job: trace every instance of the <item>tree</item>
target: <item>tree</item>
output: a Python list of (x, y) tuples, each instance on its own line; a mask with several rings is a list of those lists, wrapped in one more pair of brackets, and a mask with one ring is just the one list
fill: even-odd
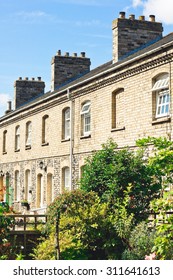
[(127, 148), (122, 149), (118, 149), (117, 144), (110, 139), (107, 143), (102, 145), (102, 149), (96, 152), (90, 157), (86, 161), (84, 172), (80, 184), (81, 189), (87, 191), (93, 191), (98, 194), (102, 201), (109, 201), (113, 206), (117, 198), (124, 198), (124, 192), (129, 184), (132, 186), (130, 195), (131, 199), (129, 203), (129, 213), (134, 213), (137, 220), (143, 220), (149, 208), (150, 201), (159, 195), (159, 191), (161, 188), (161, 182), (155, 175), (155, 171), (144, 159), (144, 152), (142, 148), (135, 152)]
[[(121, 259), (121, 254), (125, 246), (121, 238), (116, 231), (113, 217), (107, 202), (101, 202), (101, 200), (95, 192), (86, 192), (79, 189), (77, 190), (59, 195), (48, 209), (48, 217), (49, 217), (46, 231), (47, 235), (37, 247), (34, 251), (34, 259), (55, 259), (55, 219), (59, 210), (61, 208), (59, 229), (60, 253), (61, 259), (104, 259)], [(49, 243), (49, 255), (47, 255), (45, 248)]]

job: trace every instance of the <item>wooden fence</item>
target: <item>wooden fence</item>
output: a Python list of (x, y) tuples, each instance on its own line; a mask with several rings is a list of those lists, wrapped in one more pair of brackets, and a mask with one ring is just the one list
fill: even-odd
[(24, 215), (20, 214), (15, 214), (13, 215), (8, 215), (13, 221), (13, 225), (11, 229), (11, 231), (38, 231), (38, 225), (42, 225), (46, 224), (47, 220), (47, 215), (41, 214), (32, 215), (28, 214)]

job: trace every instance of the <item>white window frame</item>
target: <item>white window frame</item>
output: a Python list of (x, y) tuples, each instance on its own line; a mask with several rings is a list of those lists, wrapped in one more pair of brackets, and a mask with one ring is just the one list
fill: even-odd
[(68, 167), (64, 167), (62, 171), (63, 171), (63, 175), (62, 173), (63, 177), (63, 189), (66, 191), (70, 191), (70, 168)]
[(152, 91), (155, 92), (156, 100), (156, 111), (155, 116), (156, 118), (165, 117), (169, 116), (170, 112), (170, 99), (169, 82), (169, 78), (168, 74), (162, 74), (164, 75), (160, 75), (156, 80), (153, 86)]
[(20, 150), (20, 126), (17, 126), (15, 129), (15, 149), (16, 151)]
[(15, 173), (15, 195), (14, 200), (16, 201), (20, 201), (20, 174), (18, 170), (16, 170)]
[(167, 116), (169, 115), (170, 99), (170, 97), (169, 90), (164, 90), (162, 91), (157, 93), (156, 98), (157, 98), (156, 103), (157, 101), (156, 112), (156, 118)]
[(70, 139), (70, 108), (67, 108), (64, 112), (64, 138), (67, 139), (65, 140)]
[(83, 136), (87, 136), (91, 134), (91, 116), (90, 111), (91, 103), (92, 102), (88, 101), (84, 103), (81, 110), (81, 116), (82, 134)]
[(26, 146), (31, 146), (31, 142), (32, 128), (32, 123), (31, 122), (27, 122), (26, 127)]

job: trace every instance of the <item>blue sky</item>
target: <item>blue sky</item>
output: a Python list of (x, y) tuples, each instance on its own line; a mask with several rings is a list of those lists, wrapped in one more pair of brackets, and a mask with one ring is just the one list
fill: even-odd
[(171, 0), (74, 0), (0, 0), (0, 32), (1, 36), (0, 47), (0, 116), (2, 116), (7, 107), (7, 100), (13, 100), (14, 86), (14, 81), (20, 77), (42, 77), (46, 84), (46, 91), (50, 90), (51, 70), (51, 59), (59, 49), (64, 53), (69, 51), (70, 55), (76, 51), (79, 55), (82, 51), (86, 52), (86, 56), (91, 58), (91, 67), (92, 69), (112, 59), (112, 29), (111, 31), (112, 20), (118, 17), (120, 11), (125, 11), (127, 16), (134, 13), (137, 19), (141, 15), (145, 15), (146, 19), (152, 14), (156, 15), (156, 21), (162, 21), (164, 28), (164, 35), (173, 31), (173, 17)]

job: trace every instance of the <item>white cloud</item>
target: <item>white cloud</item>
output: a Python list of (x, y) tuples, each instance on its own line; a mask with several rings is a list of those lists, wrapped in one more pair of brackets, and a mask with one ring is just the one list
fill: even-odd
[(4, 107), (7, 103), (7, 100), (8, 102), (10, 98), (8, 94), (2, 93), (0, 93), (0, 107)]
[(135, 8), (139, 6), (143, 5), (143, 4), (142, 0), (133, 0), (132, 3), (133, 7)]
[(149, 0), (145, 2), (144, 3), (144, 14), (153, 14), (156, 16), (156, 20), (158, 20), (164, 23), (169, 24), (173, 24), (172, 7), (172, 0)]
[(42, 11), (33, 11), (29, 12), (25, 11), (21, 11), (15, 14), (15, 16), (16, 20), (21, 22), (21, 20), (27, 23), (33, 23), (45, 20), (51, 20), (53, 19), (52, 16)]
[(160, 21), (166, 24), (173, 24), (172, 7), (172, 0), (132, 0), (132, 4), (133, 8), (136, 8), (140, 6), (143, 8), (143, 14), (147, 17), (152, 14), (156, 16), (156, 21)]

